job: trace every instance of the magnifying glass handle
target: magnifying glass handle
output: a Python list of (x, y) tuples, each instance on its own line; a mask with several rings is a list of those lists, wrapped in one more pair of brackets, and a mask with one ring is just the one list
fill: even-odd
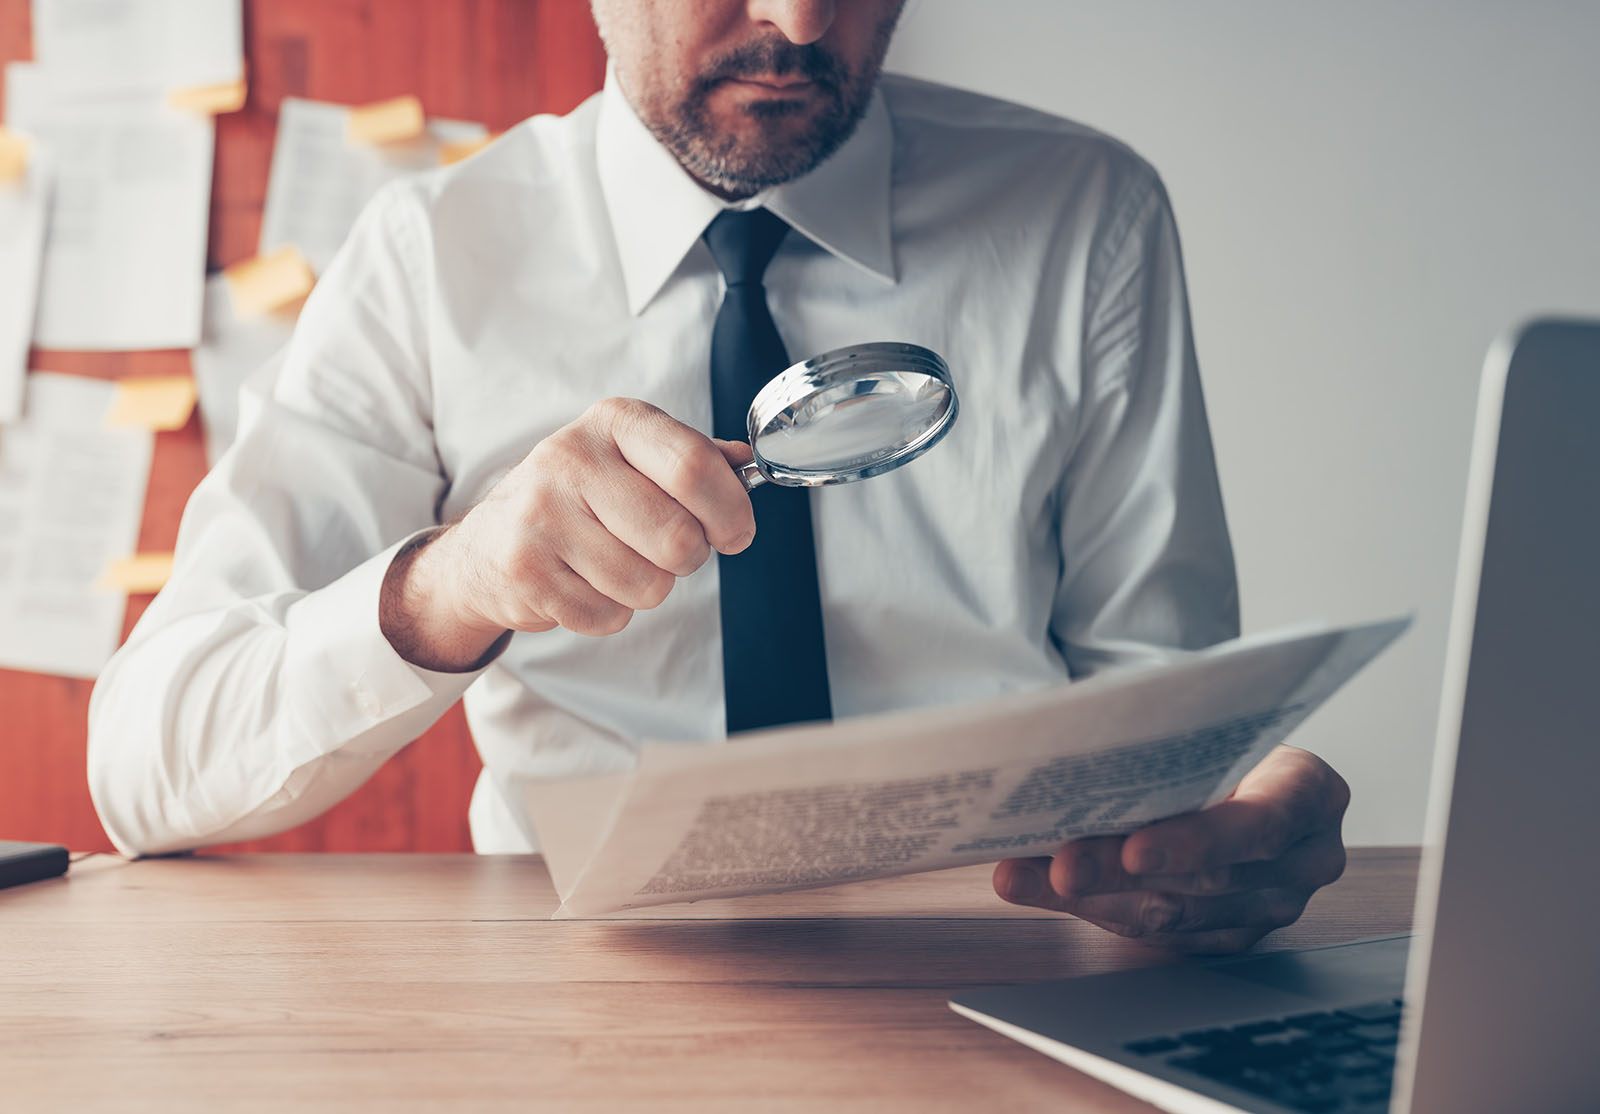
[(735, 471), (742, 484), (747, 491), (767, 482), (767, 478), (760, 470), (758, 463), (753, 459), (740, 467)]

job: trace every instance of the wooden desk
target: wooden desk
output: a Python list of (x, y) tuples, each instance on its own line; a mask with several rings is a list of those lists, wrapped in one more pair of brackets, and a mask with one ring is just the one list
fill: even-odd
[[(67, 878), (0, 892), (0, 1107), (21, 1114), (54, 1111), (190, 1111), (582, 1108), (741, 1111), (756, 1109), (1149, 1111), (1146, 1106), (949, 1012), (944, 1000), (962, 985), (1050, 978), (1162, 961), (1166, 957), (1072, 919), (1006, 906), (991, 894), (985, 867), (788, 895), (647, 911), (619, 920), (549, 921), (557, 900), (538, 857), (257, 855), (133, 862), (100, 855), (76, 862)], [(1417, 862), (1412, 848), (1356, 851), (1345, 879), (1316, 898), (1302, 921), (1261, 945), (1275, 949), (1406, 930)]]

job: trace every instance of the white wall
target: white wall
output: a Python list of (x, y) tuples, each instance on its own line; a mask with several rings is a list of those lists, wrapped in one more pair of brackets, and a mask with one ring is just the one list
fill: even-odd
[(1090, 123), (1131, 143), (1164, 174), (1184, 237), (1197, 340), (1242, 582), (1247, 631), (1318, 617), (1345, 622), (1416, 610), (1414, 629), (1295, 735), (1295, 741), (1324, 755), (1354, 786), (1346, 837), (1356, 844), (1419, 841), (1479, 369), (1489, 341), (1512, 321), (1539, 311), (1600, 312), (1600, 2), (1573, 0), (911, 0), (887, 68), (1004, 97)]

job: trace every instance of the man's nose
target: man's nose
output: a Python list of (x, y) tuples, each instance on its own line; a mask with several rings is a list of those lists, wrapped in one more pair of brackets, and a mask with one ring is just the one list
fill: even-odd
[(752, 22), (770, 24), (794, 44), (803, 45), (815, 42), (823, 36), (834, 21), (836, 8), (835, 0), (748, 0), (748, 15)]

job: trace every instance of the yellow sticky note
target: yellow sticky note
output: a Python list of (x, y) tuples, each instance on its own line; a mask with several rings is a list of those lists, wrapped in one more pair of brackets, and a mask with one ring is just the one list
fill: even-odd
[(173, 553), (145, 553), (111, 561), (94, 584), (97, 589), (109, 591), (119, 591), (131, 594), (152, 594), (159, 591), (170, 578), (174, 561)]
[(347, 122), (347, 138), (353, 142), (371, 144), (393, 143), (413, 139), (422, 134), (425, 127), (425, 119), (421, 103), (417, 97), (409, 95), (350, 109)]
[(477, 138), (453, 142), (441, 143), (439, 150), (439, 165), (448, 166), (466, 159), (491, 144), (497, 136), (485, 135)]
[(241, 80), (211, 85), (189, 87), (172, 91), (168, 96), (168, 104), (175, 109), (202, 115), (216, 115), (235, 112), (243, 108), (247, 99), (247, 87), (245, 81)]
[(0, 126), (0, 183), (19, 181), (26, 175), (32, 143), (28, 137)]
[(119, 381), (113, 405), (105, 420), (107, 427), (133, 427), (155, 431), (180, 430), (188, 421), (197, 399), (195, 381), (187, 376), (129, 378)]
[(224, 269), (223, 274), (235, 312), (241, 316), (256, 316), (282, 308), (306, 297), (315, 283), (315, 276), (308, 261), (295, 245), (287, 244), (270, 253), (237, 263)]

